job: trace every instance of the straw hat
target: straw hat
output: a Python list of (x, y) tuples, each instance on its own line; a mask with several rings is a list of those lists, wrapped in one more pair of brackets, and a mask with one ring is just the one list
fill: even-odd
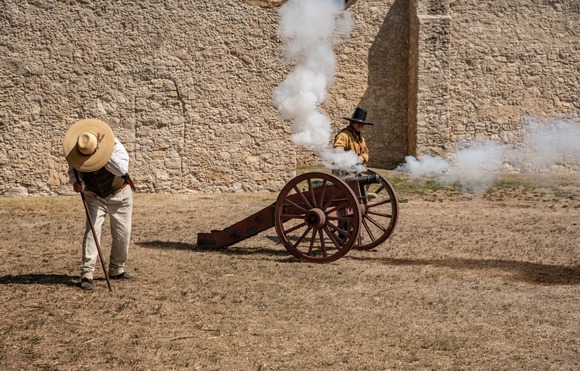
[(75, 123), (69, 128), (64, 137), (63, 144), (63, 152), (66, 159), (70, 166), (79, 171), (84, 172), (93, 172), (103, 167), (110, 159), (113, 152), (115, 141), (113, 132), (109, 125), (104, 122), (97, 119), (84, 119)]

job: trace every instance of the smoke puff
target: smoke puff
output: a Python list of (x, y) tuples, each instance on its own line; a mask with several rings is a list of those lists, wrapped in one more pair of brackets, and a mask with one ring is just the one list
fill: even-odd
[(301, 115), (296, 117), (296, 121), (292, 127), (292, 141), (297, 145), (303, 146), (311, 150), (320, 151), (326, 147), (325, 144), (328, 143), (330, 127), (330, 119), (326, 116), (316, 111), (306, 111)]
[(500, 144), (489, 141), (471, 142), (469, 148), (461, 149), (457, 151), (448, 171), (442, 177), (442, 182), (448, 184), (460, 183), (462, 189), (466, 191), (470, 191), (477, 194), (483, 194), (492, 187), (497, 177), (503, 163), (503, 158), (506, 152), (506, 147)]
[(459, 145), (452, 159), (448, 161), (438, 156), (424, 156), (418, 159), (412, 156), (405, 157), (406, 163), (400, 166), (395, 170), (409, 173), (410, 177), (414, 179), (425, 177), (434, 178), (438, 183), (446, 185), (459, 184), (463, 190), (472, 192), (478, 194), (484, 193), (492, 186), (503, 163), (502, 159), (506, 150), (504, 146), (494, 142), (488, 141), (474, 141)]
[(312, 70), (308, 70), (305, 66), (298, 66), (277, 88), (274, 92), (273, 97), (274, 104), (280, 112), (281, 118), (285, 120), (297, 118), (301, 116), (309, 116), (304, 112), (315, 112), (318, 105), (324, 101), (327, 95), (326, 88), (329, 82), (328, 78), (323, 74)]
[(306, 0), (289, 0), (280, 9), (280, 13), (281, 17), (279, 31), (286, 37), (290, 39), (299, 39), (301, 45), (308, 49), (308, 40), (315, 44), (318, 39), (323, 38), (328, 39), (332, 37), (335, 27), (335, 13), (342, 11), (344, 7), (344, 1), (330, 0), (320, 0), (314, 1)]
[(526, 131), (522, 145), (513, 152), (510, 161), (522, 171), (533, 172), (544, 172), (549, 171), (556, 167), (562, 167), (574, 171), (580, 176), (580, 123), (561, 118), (555, 119), (553, 123), (548, 122), (535, 117), (525, 117)]
[(421, 157), (420, 161), (413, 156), (405, 156), (406, 163), (399, 166), (396, 170), (409, 173), (412, 178), (440, 176), (448, 170), (450, 164), (445, 160), (438, 156), (433, 157), (433, 156), (426, 155)]
[(327, 97), (327, 88), (333, 81), (336, 63), (333, 46), (339, 39), (348, 37), (354, 23), (349, 13), (342, 12), (345, 4), (343, 0), (289, 0), (280, 9), (280, 19), (279, 32), (285, 43), (284, 56), (291, 62), (296, 64), (295, 68), (275, 90), (272, 97), (273, 104), (279, 110), (281, 119), (292, 121), (292, 140), (294, 144), (314, 151), (318, 156), (322, 157), (323, 163), (332, 168), (342, 165), (345, 169), (357, 165), (358, 157), (332, 150), (329, 146), (331, 135), (331, 120), (318, 111), (318, 107)]
[(359, 173), (368, 170), (358, 162), (358, 155), (353, 151), (346, 151), (342, 148), (327, 148), (320, 151), (319, 153), (325, 166), (332, 169), (339, 169), (346, 170), (350, 172)]
[(427, 177), (433, 178), (437, 182), (444, 185), (459, 184), (463, 190), (478, 194), (482, 194), (491, 188), (506, 164), (513, 169), (522, 172), (543, 172), (562, 169), (575, 173), (580, 179), (580, 126), (578, 122), (572, 120), (562, 119), (543, 120), (533, 117), (524, 117), (523, 122), (524, 135), (522, 142), (517, 144), (514, 149), (493, 141), (474, 141), (458, 144), (454, 153), (448, 161), (438, 156), (422, 156), (419, 160), (412, 156), (405, 157), (406, 162), (398, 167), (396, 171), (407, 172), (412, 179)]

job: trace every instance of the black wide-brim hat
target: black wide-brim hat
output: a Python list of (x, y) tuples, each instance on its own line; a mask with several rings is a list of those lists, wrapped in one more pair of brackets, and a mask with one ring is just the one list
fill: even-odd
[(363, 109), (364, 108), (357, 107), (354, 112), (352, 117), (348, 118), (349, 117), (342, 117), (348, 121), (360, 123), (367, 125), (374, 125), (373, 123), (369, 122), (366, 121), (367, 110)]

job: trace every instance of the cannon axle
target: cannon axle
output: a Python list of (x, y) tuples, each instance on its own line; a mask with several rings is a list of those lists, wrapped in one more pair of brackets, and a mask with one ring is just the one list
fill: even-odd
[(326, 215), (324, 211), (318, 208), (314, 208), (314, 209), (309, 210), (306, 214), (304, 218), (306, 224), (311, 227), (314, 228), (319, 228), (325, 224), (326, 222)]

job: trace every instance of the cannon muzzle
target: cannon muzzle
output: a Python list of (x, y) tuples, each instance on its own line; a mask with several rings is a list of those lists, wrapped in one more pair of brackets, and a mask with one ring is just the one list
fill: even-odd
[(380, 175), (376, 174), (372, 174), (374, 175), (360, 176), (352, 177), (343, 179), (346, 183), (355, 181), (357, 182), (361, 185), (373, 184), (380, 183), (381, 179)]

